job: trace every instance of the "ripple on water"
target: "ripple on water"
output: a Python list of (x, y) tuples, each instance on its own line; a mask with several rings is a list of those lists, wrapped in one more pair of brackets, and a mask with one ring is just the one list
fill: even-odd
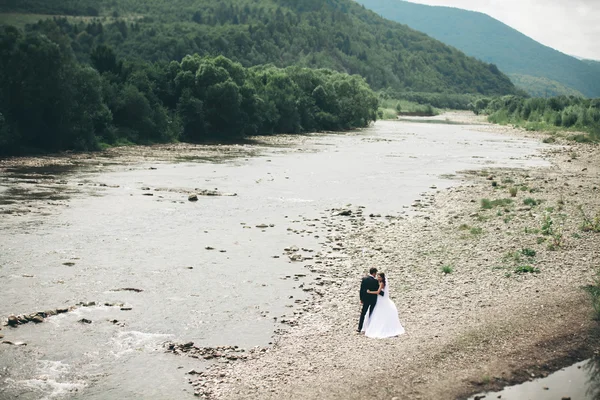
[(33, 378), (21, 380), (7, 379), (6, 384), (10, 387), (21, 390), (26, 390), (29, 394), (34, 395), (36, 399), (55, 399), (70, 396), (85, 388), (87, 385), (85, 381), (77, 379), (73, 375), (71, 366), (60, 361), (44, 360), (38, 360)]

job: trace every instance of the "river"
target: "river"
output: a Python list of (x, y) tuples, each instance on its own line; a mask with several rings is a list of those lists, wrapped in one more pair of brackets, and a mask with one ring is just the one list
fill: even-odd
[[(522, 167), (546, 164), (539, 156), (542, 143), (477, 131), (477, 126), (404, 122), (379, 122), (367, 129), (348, 133), (299, 136), (279, 145), (251, 144), (235, 146), (234, 158), (216, 150), (212, 156), (165, 156), (165, 152), (145, 149), (140, 156), (123, 159), (98, 154), (67, 167), (11, 168), (0, 176), (0, 317), (74, 306), (72, 311), (48, 317), (41, 323), (2, 328), (3, 340), (27, 345), (0, 344), (0, 398), (165, 399), (191, 395), (185, 372), (192, 368), (200, 369), (208, 363), (164, 352), (164, 341), (191, 342), (201, 346), (236, 345), (241, 347), (268, 346), (280, 324), (273, 318), (280, 318), (306, 295), (300, 288), (305, 263), (291, 262), (282, 249), (294, 245), (316, 253), (328, 232), (315, 221), (331, 209), (349, 204), (365, 206), (365, 213), (400, 215), (423, 193), (457, 184), (462, 178), (454, 176), (460, 171), (493, 167)], [(197, 202), (188, 201), (188, 193), (214, 189), (225, 196), (200, 196)], [(88, 308), (77, 304), (95, 302)]]

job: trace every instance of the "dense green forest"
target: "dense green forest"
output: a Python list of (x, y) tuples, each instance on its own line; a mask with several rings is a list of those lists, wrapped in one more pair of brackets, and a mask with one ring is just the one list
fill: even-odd
[(561, 95), (581, 97), (586, 97), (579, 91), (566, 86), (558, 82), (542, 77), (536, 77), (527, 75), (515, 74), (509, 74), (509, 76), (516, 86), (522, 88), (526, 88), (527, 93), (533, 97), (544, 97), (544, 98), (561, 96)]
[(316, 70), (297, 67), (278, 68), (273, 66), (259, 66), (247, 68), (222, 56), (215, 57), (194, 55), (185, 56), (181, 61), (148, 63), (144, 61), (122, 62), (109, 47), (102, 45), (94, 47), (89, 56), (91, 66), (77, 62), (71, 49), (69, 37), (57, 33), (50, 38), (35, 32), (26, 34), (13, 27), (0, 28), (0, 154), (15, 154), (41, 150), (54, 151), (69, 149), (95, 149), (103, 144), (148, 143), (182, 140), (195, 142), (209, 139), (230, 140), (256, 134), (287, 133), (322, 130), (344, 130), (367, 125), (376, 118), (378, 99), (362, 77), (322, 69)]
[(43, 33), (54, 39), (64, 33), (70, 39), (69, 44), (80, 61), (89, 63), (89, 55), (96, 46), (105, 45), (112, 47), (121, 59), (136, 58), (154, 62), (180, 60), (187, 54), (197, 53), (203, 56), (223, 55), (246, 66), (268, 64), (283, 67), (292, 65), (315, 68), (326, 68), (363, 76), (374, 89), (391, 88), (416, 92), (474, 93), (499, 95), (515, 93), (515, 89), (509, 78), (492, 65), (474, 59), (419, 32), (380, 17), (350, 0), (102, 0), (7, 0), (0, 4), (0, 12), (79, 16), (98, 16), (96, 20), (67, 17), (38, 23), (27, 27), (29, 31)]
[(523, 127), (530, 130), (562, 131), (567, 130), (583, 132), (587, 132), (590, 136), (580, 135), (574, 138), (578, 140), (600, 140), (600, 99), (588, 99), (572, 96), (561, 96), (550, 98), (524, 98), (517, 96), (505, 96), (492, 99), (478, 99), (473, 105), (473, 110), (477, 113), (489, 114), (489, 120), (494, 123), (505, 124), (509, 123)]
[[(533, 95), (546, 94), (553, 97), (559, 88), (553, 81), (580, 92), (589, 97), (600, 97), (600, 63), (582, 61), (545, 46), (497, 20), (485, 14), (455, 8), (423, 5), (399, 0), (355, 0), (368, 8), (389, 19), (409, 26), (481, 60), (496, 64), (504, 73), (543, 78), (548, 80), (518, 80), (514, 82)], [(547, 87), (541, 87), (545, 83), (549, 83)]]

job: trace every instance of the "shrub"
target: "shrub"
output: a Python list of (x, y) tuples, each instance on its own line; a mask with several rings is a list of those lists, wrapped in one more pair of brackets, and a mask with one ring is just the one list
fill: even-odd
[(549, 236), (553, 234), (553, 226), (554, 222), (549, 214), (545, 214), (541, 229), (542, 234), (546, 236)]
[(512, 197), (516, 197), (518, 192), (518, 188), (514, 187), (511, 187), (509, 190), (509, 192), (511, 196)]

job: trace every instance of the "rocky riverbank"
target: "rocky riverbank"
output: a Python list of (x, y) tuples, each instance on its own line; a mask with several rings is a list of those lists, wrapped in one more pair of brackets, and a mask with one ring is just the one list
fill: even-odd
[[(471, 394), (538, 377), (599, 352), (598, 331), (587, 293), (581, 288), (594, 282), (600, 259), (600, 194), (599, 147), (559, 141), (544, 153), (552, 167), (523, 170), (499, 169), (464, 173), (468, 183), (445, 190), (426, 193), (410, 207), (414, 212), (385, 217), (364, 214), (357, 204), (344, 210), (330, 210), (313, 223), (315, 233), (327, 238), (321, 250), (308, 258), (290, 257), (292, 262), (304, 262), (311, 273), (300, 287), (314, 294), (285, 319), (272, 347), (260, 352), (260, 356), (219, 362), (191, 380), (199, 397), (222, 399), (440, 399), (465, 398)], [(393, 339), (371, 340), (355, 333), (359, 310), (358, 293), (359, 279), (371, 265), (387, 273), (392, 297), (408, 334)], [(481, 130), (545, 139), (546, 135), (487, 125)]]

